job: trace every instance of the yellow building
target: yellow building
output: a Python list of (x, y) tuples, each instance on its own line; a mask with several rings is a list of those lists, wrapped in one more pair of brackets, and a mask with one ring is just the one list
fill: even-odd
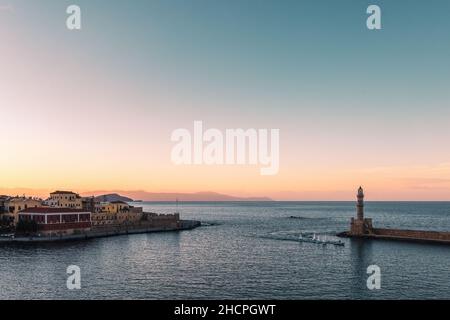
[(96, 205), (96, 212), (100, 212), (116, 214), (119, 213), (127, 212), (130, 210), (130, 206), (126, 203), (121, 201), (115, 201), (111, 202), (97, 202)]
[(93, 226), (119, 226), (125, 224), (133, 224), (140, 221), (142, 218), (142, 208), (136, 208), (131, 206), (124, 202), (120, 201), (115, 201), (113, 202), (102, 202), (96, 203), (95, 213), (92, 214), (92, 222)]
[(96, 212), (106, 213), (113, 214), (117, 213), (116, 211), (116, 207), (109, 202), (101, 202), (97, 205), (97, 209)]
[(50, 198), (46, 200), (47, 205), (51, 207), (58, 208), (66, 208), (82, 210), (82, 198), (77, 194), (73, 192), (69, 191), (57, 191), (50, 194)]
[(92, 214), (92, 225), (97, 227), (102, 226), (112, 226), (118, 224), (118, 206), (110, 202), (95, 202), (95, 213)]
[(122, 201), (115, 201), (111, 202), (112, 207), (113, 206), (116, 213), (122, 213), (129, 212), (130, 210), (130, 205)]
[(94, 227), (109, 226), (113, 226), (118, 224), (117, 219), (117, 215), (115, 214), (104, 212), (94, 212), (96, 213), (92, 213), (91, 218), (93, 228)]
[(42, 207), (43, 205), (41, 199), (28, 197), (10, 197), (4, 201), (4, 212), (5, 210), (4, 216), (13, 220), (15, 224), (17, 223), (19, 218), (18, 214), (20, 211), (32, 208)]

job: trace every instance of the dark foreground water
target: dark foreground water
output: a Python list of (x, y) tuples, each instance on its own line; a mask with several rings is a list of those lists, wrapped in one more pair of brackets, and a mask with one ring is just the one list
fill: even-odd
[[(198, 219), (211, 225), (191, 231), (124, 236), (73, 243), (45, 245), (0, 245), (0, 298), (5, 299), (253, 299), (397, 299), (450, 298), (450, 246), (403, 243), (386, 241), (360, 241), (345, 239), (345, 247), (324, 246), (293, 241), (302, 233), (313, 233), (332, 239), (334, 233), (348, 229), (349, 220), (355, 213), (354, 202), (279, 202), (275, 203), (198, 203), (184, 204), (180, 207), (183, 218)], [(366, 204), (366, 215), (374, 218), (376, 227), (389, 227), (432, 230), (450, 230), (450, 203), (377, 202)], [(77, 264), (81, 269), (81, 290), (69, 291), (66, 286), (66, 267)], [(381, 290), (368, 290), (366, 285), (368, 265), (376, 264), (382, 269)], [(168, 213), (175, 209), (173, 204), (155, 203), (142, 203), (146, 210)]]

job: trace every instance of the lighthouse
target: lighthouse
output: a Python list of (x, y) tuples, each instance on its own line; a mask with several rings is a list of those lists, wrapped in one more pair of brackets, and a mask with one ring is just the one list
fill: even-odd
[(391, 229), (373, 228), (373, 223), (371, 218), (364, 218), (364, 192), (361, 186), (357, 191), (356, 216), (351, 218), (350, 230), (336, 234), (340, 237), (363, 238), (378, 239), (407, 241), (414, 242), (422, 242), (446, 244), (450, 245), (450, 232), (417, 230)]
[(357, 219), (361, 221), (365, 220), (364, 219), (364, 192), (362, 187), (360, 186), (358, 190), (357, 197)]
[(357, 192), (356, 214), (356, 218), (351, 218), (351, 224), (350, 235), (355, 236), (361, 236), (372, 233), (372, 219), (364, 218), (364, 192), (362, 187), (360, 186)]

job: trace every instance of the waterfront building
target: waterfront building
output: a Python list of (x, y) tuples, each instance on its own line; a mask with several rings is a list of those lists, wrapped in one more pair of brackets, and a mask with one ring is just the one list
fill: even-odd
[(97, 212), (92, 214), (92, 227), (104, 227), (113, 226), (117, 225), (117, 216), (112, 214), (100, 213)]
[(116, 214), (117, 212), (117, 206), (114, 205), (110, 202), (99, 202), (96, 207), (96, 212), (103, 213), (112, 214)]
[(110, 202), (104, 201), (106, 202), (97, 202), (96, 205), (96, 212), (101, 212), (114, 214), (121, 213), (129, 212), (131, 207), (133, 206), (131, 206), (125, 202), (121, 201), (114, 201)]
[(120, 201), (113, 201), (109, 203), (113, 206), (114, 209), (113, 209), (116, 213), (123, 212), (129, 212), (130, 210), (130, 204), (129, 206), (126, 202)]
[(0, 195), (0, 226), (9, 226), (12, 224), (12, 220), (8, 217), (5, 215), (6, 211), (6, 207), (5, 206), (6, 202), (9, 198), (9, 196), (4, 195)]
[(121, 201), (114, 201), (112, 202), (97, 202), (95, 206), (95, 211), (92, 215), (92, 222), (94, 227), (107, 226), (119, 226), (123, 224), (133, 224), (138, 222), (142, 219), (143, 211), (142, 207), (135, 207), (131, 206), (125, 202)]
[(50, 194), (50, 198), (46, 200), (46, 204), (51, 207), (60, 208), (65, 208), (81, 210), (83, 208), (82, 203), (82, 198), (77, 194), (73, 192), (69, 191), (56, 191)]
[(33, 208), (42, 207), (43, 203), (41, 199), (37, 198), (28, 197), (22, 196), (24, 197), (10, 197), (6, 198), (2, 201), (4, 210), (3, 214), (3, 218), (8, 219), (15, 224), (17, 223), (19, 219), (18, 214), (20, 211), (25, 210), (29, 208)]
[(37, 226), (37, 233), (47, 236), (54, 236), (78, 234), (86, 232), (91, 229), (91, 213), (81, 210), (62, 208), (39, 207), (41, 208), (29, 208), (24, 210), (19, 213), (19, 221), (28, 222), (34, 222)]
[(0, 214), (5, 213), (6, 209), (5, 206), (5, 202), (8, 200), (9, 196), (4, 195), (0, 195)]
[(116, 206), (115, 206), (109, 202), (101, 202), (95, 201), (95, 211), (92, 215), (92, 223), (93, 227), (109, 227), (118, 225), (118, 219), (117, 215)]

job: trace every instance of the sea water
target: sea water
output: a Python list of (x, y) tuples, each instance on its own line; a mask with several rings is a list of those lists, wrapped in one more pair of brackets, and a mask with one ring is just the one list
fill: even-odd
[[(346, 247), (326, 246), (298, 241), (300, 234), (315, 234), (322, 239), (335, 240), (335, 233), (348, 229), (350, 218), (355, 215), (355, 204), (351, 202), (235, 202), (180, 203), (178, 208), (183, 219), (199, 219), (206, 225), (190, 231), (131, 235), (69, 243), (50, 244), (0, 245), (0, 298), (5, 299), (270, 299), (423, 299), (450, 298), (450, 246), (387, 241), (343, 239)], [(450, 231), (450, 202), (367, 202), (365, 208), (367, 217), (373, 218), (375, 227)], [(68, 265), (80, 266), (81, 273), (81, 290), (68, 290), (66, 285)], [(381, 290), (367, 289), (367, 267), (377, 264), (381, 271)], [(177, 209), (174, 203), (143, 203), (134, 204), (152, 212), (172, 213)]]

